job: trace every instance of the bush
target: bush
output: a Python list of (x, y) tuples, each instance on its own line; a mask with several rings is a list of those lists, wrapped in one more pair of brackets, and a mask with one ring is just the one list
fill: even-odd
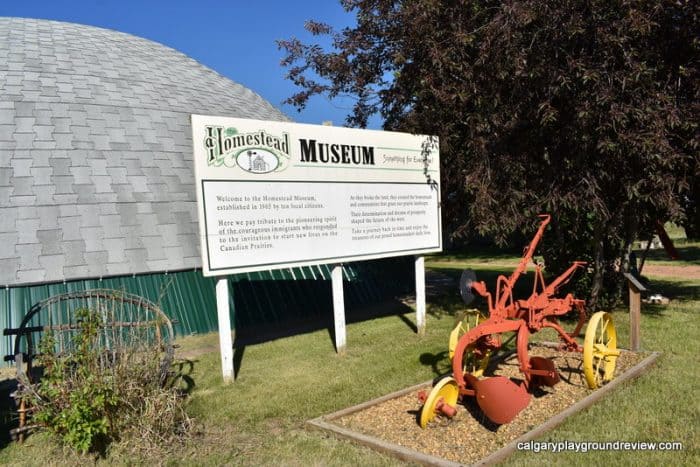
[[(138, 440), (136, 446), (156, 446), (166, 444), (188, 432), (190, 421), (183, 408), (184, 394), (169, 384), (163, 376), (161, 343), (147, 339), (140, 340), (138, 345), (120, 346), (113, 344), (114, 337), (125, 330), (114, 331), (114, 325), (106, 326), (98, 313), (86, 308), (76, 309), (77, 325), (69, 343), (57, 346), (56, 336), (48, 331), (41, 339), (37, 360), (44, 373), (35, 384), (24, 377), (18, 394), (30, 408), (30, 414), (36, 424), (59, 436), (64, 443), (81, 453), (104, 451), (109, 443), (120, 440)], [(111, 336), (111, 341), (104, 336)]]

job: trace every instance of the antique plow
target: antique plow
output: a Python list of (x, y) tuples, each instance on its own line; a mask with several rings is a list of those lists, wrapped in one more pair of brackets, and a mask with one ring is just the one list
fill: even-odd
[[(575, 271), (586, 264), (577, 260), (563, 273), (547, 285), (544, 279), (541, 265), (536, 265), (532, 294), (526, 299), (513, 299), (513, 288), (527, 268), (550, 220), (550, 215), (541, 215), (541, 223), (518, 265), (509, 278), (501, 275), (497, 279), (495, 296), (488, 291), (483, 281), (477, 281), (473, 272), (465, 270), (460, 280), (460, 291), (466, 303), (474, 299), (474, 292), (487, 300), (489, 313), (488, 318), (477, 314), (459, 323), (450, 335), (449, 352), (452, 363), (452, 374), (439, 380), (429, 394), (420, 396), (423, 401), (419, 424), (424, 428), (437, 415), (452, 417), (456, 412), (456, 404), (468, 397), (475, 397), (478, 405), (487, 418), (498, 424), (508, 423), (529, 404), (531, 391), (538, 386), (553, 386), (560, 381), (559, 373), (551, 359), (528, 355), (529, 335), (549, 327), (557, 332), (561, 350), (582, 353), (585, 379), (592, 390), (613, 377), (618, 351), (616, 347), (616, 334), (610, 314), (603, 312), (594, 313), (588, 324), (583, 347), (576, 340), (586, 319), (584, 301), (573, 297), (570, 293), (562, 298), (555, 297), (558, 288), (568, 282)], [(516, 382), (504, 376), (484, 377), (490, 357), (504, 345), (503, 334), (513, 333), (522, 380)], [(578, 323), (571, 333), (566, 332), (557, 320), (573, 310), (578, 313)]]

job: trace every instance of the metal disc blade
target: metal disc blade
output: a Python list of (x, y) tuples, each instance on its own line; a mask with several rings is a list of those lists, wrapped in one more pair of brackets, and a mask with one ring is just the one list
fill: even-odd
[(528, 406), (530, 399), (530, 395), (523, 386), (515, 383), (503, 376), (497, 376), (477, 381), (474, 385), (475, 394), (478, 405), (486, 416), (495, 423), (502, 424), (508, 423), (516, 417), (518, 413)]
[(462, 272), (459, 283), (460, 294), (465, 304), (468, 305), (476, 298), (472, 290), (472, 285), (476, 280), (476, 275), (474, 271), (469, 269), (466, 269)]

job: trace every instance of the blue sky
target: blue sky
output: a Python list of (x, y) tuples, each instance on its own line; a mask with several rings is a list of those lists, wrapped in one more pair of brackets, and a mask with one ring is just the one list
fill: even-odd
[[(202, 0), (196, 1), (182, 0), (0, 0), (0, 16), (12, 16), (47, 19), (72, 22), (117, 30), (159, 42), (182, 52), (223, 75), (257, 92), (297, 122), (318, 124), (331, 120), (335, 126), (342, 126), (352, 103), (346, 102), (331, 102), (323, 97), (314, 98), (300, 114), (292, 107), (281, 103), (295, 91), (294, 86), (284, 78), (286, 70), (278, 64), (284, 53), (277, 49), (275, 40), (295, 36), (306, 42), (314, 41), (303, 29), (304, 21), (311, 19), (323, 21), (337, 27), (349, 26), (355, 18), (343, 10), (338, 0)], [(379, 120), (375, 119), (369, 128), (380, 128)]]

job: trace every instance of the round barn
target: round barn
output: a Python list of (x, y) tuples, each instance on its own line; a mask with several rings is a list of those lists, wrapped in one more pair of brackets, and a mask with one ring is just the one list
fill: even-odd
[[(58, 293), (93, 288), (111, 288), (138, 294), (160, 304), (169, 316), (177, 320), (175, 330), (178, 335), (217, 330), (214, 280), (201, 276), (190, 120), (190, 114), (215, 115), (272, 120), (290, 120), (283, 113), (258, 95), (169, 47), (124, 33), (77, 24), (21, 18), (0, 18), (0, 328), (16, 327), (33, 304)], [(230, 276), (231, 305), (237, 329), (254, 335), (293, 323), (302, 324), (332, 319), (330, 282), (330, 268), (320, 266)], [(397, 260), (383, 261), (383, 280), (379, 281), (377, 262), (345, 265), (345, 278), (351, 280), (345, 296), (349, 307), (395, 294), (402, 281), (386, 280), (386, 268)], [(2, 338), (2, 355), (8, 354), (11, 338)]]

